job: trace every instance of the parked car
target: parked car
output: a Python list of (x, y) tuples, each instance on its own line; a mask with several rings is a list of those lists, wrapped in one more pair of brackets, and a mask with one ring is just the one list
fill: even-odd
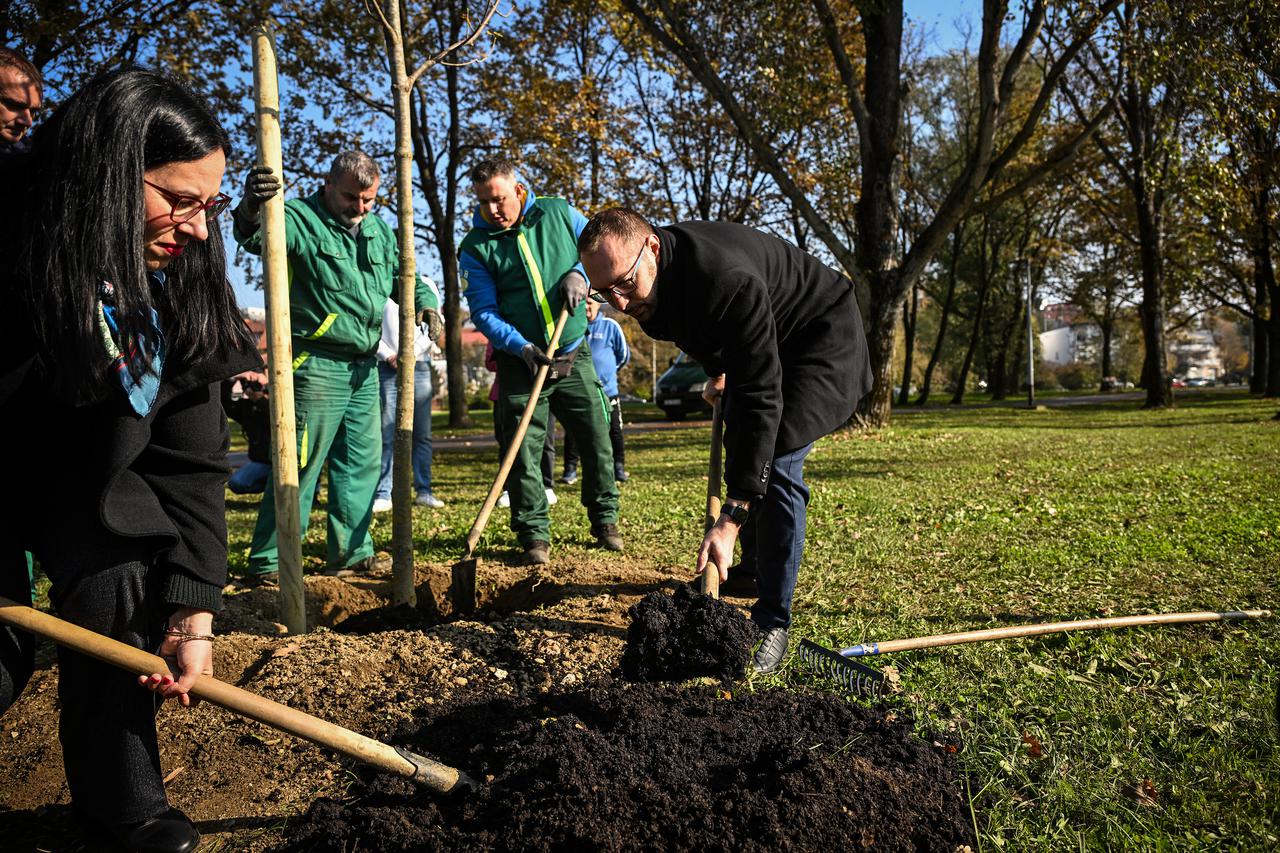
[(1211, 387), (1215, 385), (1214, 379), (1207, 377), (1195, 377), (1186, 380), (1186, 387), (1191, 388)]
[(680, 420), (690, 413), (701, 412), (709, 412), (711, 408), (701, 396), (709, 377), (700, 364), (685, 353), (681, 352), (672, 361), (669, 369), (659, 377), (657, 403), (669, 420)]

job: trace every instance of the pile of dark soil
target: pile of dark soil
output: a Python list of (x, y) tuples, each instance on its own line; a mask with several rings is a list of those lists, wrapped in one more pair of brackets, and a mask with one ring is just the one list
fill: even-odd
[(347, 800), (319, 799), (290, 831), (286, 851), (519, 850), (593, 849), (818, 850), (861, 848), (888, 851), (954, 851), (974, 838), (950, 756), (913, 735), (910, 721), (827, 694), (776, 689), (739, 698), (712, 688), (688, 690), (665, 686), (604, 683), (588, 690), (525, 701), (502, 699), (454, 709), (402, 739), (410, 748), (463, 768), (483, 783), (478, 792), (450, 797), (435, 796), (393, 776), (367, 774), (349, 789)]
[(628, 610), (630, 620), (621, 665), (622, 677), (633, 682), (681, 681), (701, 677), (713, 677), (727, 684), (743, 677), (757, 633), (752, 623), (734, 606), (701, 594), (686, 585), (677, 588), (673, 596), (654, 591)]

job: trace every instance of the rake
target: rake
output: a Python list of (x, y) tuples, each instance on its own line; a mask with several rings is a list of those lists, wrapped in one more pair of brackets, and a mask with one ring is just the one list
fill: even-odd
[(1149, 625), (1177, 624), (1267, 618), (1273, 614), (1270, 610), (1255, 609), (1240, 611), (1206, 611), (1128, 616), (1013, 626), (855, 645), (838, 651), (826, 648), (806, 639), (801, 641), (798, 655), (806, 666), (820, 676), (831, 679), (854, 695), (875, 699), (883, 693), (885, 680), (883, 673), (856, 660), (861, 657), (897, 652), (992, 640), (1034, 636), (1043, 634)]

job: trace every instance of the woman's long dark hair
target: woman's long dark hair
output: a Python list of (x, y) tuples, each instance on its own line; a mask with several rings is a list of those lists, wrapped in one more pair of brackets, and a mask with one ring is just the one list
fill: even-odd
[(167, 163), (199, 160), (218, 150), (229, 153), (229, 138), (205, 103), (185, 86), (163, 75), (137, 68), (127, 68), (98, 76), (59, 107), (35, 134), (23, 168), (25, 191), (16, 201), (19, 212), (15, 286), (30, 316), (38, 345), (51, 362), (59, 386), (83, 398), (100, 397), (109, 364), (98, 339), (97, 299), (100, 282), (112, 283), (123, 343), (133, 344), (147, 327), (148, 307), (158, 310), (167, 344), (166, 364), (181, 365), (252, 346), (226, 276), (224, 244), (217, 223), (210, 223), (208, 240), (189, 242), (185, 252), (166, 267), (166, 284), (154, 289), (149, 282), (144, 259), (144, 171)]

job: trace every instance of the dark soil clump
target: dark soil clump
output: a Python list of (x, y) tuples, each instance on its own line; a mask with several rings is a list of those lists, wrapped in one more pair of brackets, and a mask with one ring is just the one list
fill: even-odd
[(779, 689), (736, 698), (721, 690), (604, 683), (588, 690), (524, 701), (501, 699), (453, 710), (403, 739), (410, 748), (462, 768), (482, 782), (479, 792), (449, 797), (436, 796), (396, 777), (365, 773), (343, 802), (321, 798), (299, 821), (284, 851), (512, 850), (809, 850), (954, 851), (974, 838), (950, 756), (915, 736), (910, 722), (880, 708), (866, 708), (829, 694)]
[(701, 677), (713, 677), (727, 684), (742, 678), (757, 635), (757, 629), (736, 607), (701, 594), (684, 584), (673, 595), (657, 592), (651, 593), (628, 610), (630, 620), (621, 665), (622, 677), (633, 682), (681, 681)]

